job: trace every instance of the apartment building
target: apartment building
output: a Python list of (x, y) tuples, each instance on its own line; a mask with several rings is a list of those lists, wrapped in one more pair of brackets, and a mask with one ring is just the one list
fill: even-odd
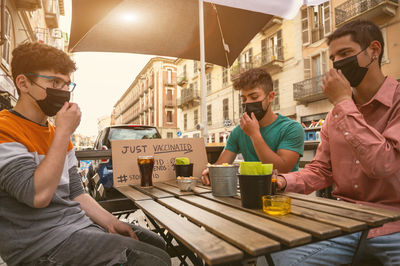
[(228, 68), (206, 63), (205, 67), (206, 73), (206, 82), (205, 86), (206, 92), (206, 121), (202, 121), (202, 117), (200, 83), (200, 62), (191, 60), (181, 59), (177, 59), (176, 62), (178, 73), (178, 85), (179, 91), (178, 106), (180, 110), (179, 117), (181, 118), (178, 125), (182, 132), (182, 137), (201, 137), (201, 128), (206, 125), (209, 134), (208, 142), (213, 143), (225, 142), (229, 132), (233, 129), (235, 116), (238, 117), (238, 110), (235, 110), (234, 100), (238, 98), (238, 93), (233, 90)]
[(0, 109), (9, 109), (15, 106), (18, 96), (17, 92), (12, 80), (10, 64), (11, 62), (11, 53), (14, 48), (22, 42), (29, 41), (39, 41), (56, 47), (60, 49), (64, 49), (64, 37), (66, 37), (59, 28), (59, 19), (60, 15), (64, 15), (64, 0), (15, 0), (13, 1), (5, 1), (5, 6), (4, 13), (0, 15), (4, 30), (0, 39), (1, 48), (0, 53), (1, 60), (0, 67)]
[(174, 60), (160, 57), (156, 57), (151, 59), (137, 76), (130, 86), (114, 106), (113, 115), (113, 124), (136, 124), (156, 126), (163, 138), (172, 138), (177, 135), (178, 130), (177, 121), (178, 121), (176, 73), (176, 67)]

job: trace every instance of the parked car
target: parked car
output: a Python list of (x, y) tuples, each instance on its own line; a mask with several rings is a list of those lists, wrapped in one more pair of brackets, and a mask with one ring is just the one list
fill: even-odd
[[(161, 135), (155, 126), (149, 126), (129, 124), (124, 125), (115, 125), (104, 128), (99, 134), (96, 139), (93, 150), (106, 150), (111, 149), (111, 140), (127, 140), (150, 139), (160, 139)], [(120, 196), (119, 192), (112, 188), (113, 186), (113, 168), (111, 159), (107, 159), (103, 160), (93, 160), (88, 171), (87, 176), (89, 183), (89, 193), (97, 199), (100, 199), (97, 193), (95, 192), (101, 183), (104, 188), (104, 194), (101, 199), (107, 199)], [(99, 180), (97, 181), (93, 178), (97, 172), (99, 176)]]

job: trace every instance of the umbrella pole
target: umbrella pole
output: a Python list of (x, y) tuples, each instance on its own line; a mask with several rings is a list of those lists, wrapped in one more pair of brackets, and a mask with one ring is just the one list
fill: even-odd
[(208, 135), (207, 124), (206, 102), (206, 88), (205, 83), (206, 79), (205, 72), (205, 54), (204, 33), (204, 17), (203, 0), (199, 0), (199, 21), (200, 43), (200, 58), (201, 72), (200, 70), (201, 78), (201, 102), (202, 126), (202, 135), (206, 145), (207, 143), (207, 139)]

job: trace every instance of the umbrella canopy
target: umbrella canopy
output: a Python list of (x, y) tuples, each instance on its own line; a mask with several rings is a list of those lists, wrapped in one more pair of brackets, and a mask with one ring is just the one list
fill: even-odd
[[(198, 0), (73, 0), (72, 9), (72, 17), (70, 47), (71, 52), (89, 51), (108, 52), (121, 52), (169, 56), (188, 59), (200, 60), (199, 7)], [(204, 2), (204, 19), (205, 61), (211, 63), (223, 66), (231, 65), (243, 49), (249, 42), (271, 19), (272, 15)]]

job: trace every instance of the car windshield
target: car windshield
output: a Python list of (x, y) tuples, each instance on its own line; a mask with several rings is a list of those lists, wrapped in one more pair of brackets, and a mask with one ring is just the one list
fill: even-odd
[(111, 128), (110, 131), (109, 136), (109, 140), (121, 140), (140, 139), (154, 139), (161, 138), (160, 134), (159, 134), (155, 128), (133, 127), (128, 127), (126, 128)]

